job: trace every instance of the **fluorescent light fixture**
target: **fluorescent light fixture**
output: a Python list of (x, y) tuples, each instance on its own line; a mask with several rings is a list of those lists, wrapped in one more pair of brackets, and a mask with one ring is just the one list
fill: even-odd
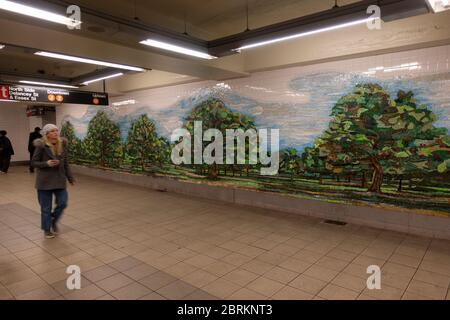
[(435, 13), (441, 12), (443, 11), (450, 10), (450, 0), (427, 0), (427, 1), (429, 5)]
[(137, 103), (136, 100), (132, 99), (130, 100), (120, 101), (112, 103), (112, 106), (116, 107), (120, 106), (129, 105), (133, 105)]
[(294, 39), (311, 35), (329, 31), (340, 29), (357, 25), (366, 23), (370, 21), (378, 19), (379, 18), (370, 17), (364, 19), (352, 21), (352, 22), (345, 23), (332, 26), (318, 29), (301, 33), (283, 37), (265, 41), (263, 41), (247, 45), (246, 45), (233, 50), (238, 51), (244, 50), (271, 44), (276, 43), (283, 41)]
[(86, 81), (81, 84), (85, 85), (88, 85), (92, 83), (108, 79), (118, 77), (123, 75), (123, 73), (118, 73), (114, 74), (98, 78)]
[(80, 87), (70, 85), (66, 85), (53, 83), (40, 82), (34, 81), (21, 80), (20, 83), (25, 84), (35, 85), (52, 87), (67, 88), (71, 88), (75, 89)]
[(43, 10), (37, 8), (22, 4), (11, 1), (4, 0), (0, 0), (0, 9), (1, 9), (15, 13), (25, 15), (36, 18), (48, 21), (65, 25), (72, 27), (78, 27), (82, 22), (70, 18), (63, 15), (57, 14), (49, 11)]
[(207, 53), (191, 49), (190, 49), (175, 45), (164, 42), (151, 39), (147, 39), (140, 42), (142, 44), (154, 47), (161, 49), (178, 53), (205, 59), (216, 59), (217, 57), (210, 55)]
[(0, 102), (11, 102), (16, 103), (20, 101), (12, 100), (4, 99), (0, 99)]
[(6, 47), (4, 46), (6, 45), (0, 44), (0, 45), (0, 50)]
[(41, 51), (35, 53), (35, 55), (64, 60), (72, 61), (89, 64), (98, 65), (115, 68), (119, 69), (123, 69), (133, 71), (141, 72), (145, 71), (144, 69), (137, 67), (130, 66), (118, 64), (102, 61), (85, 58), (78, 57), (61, 54)]

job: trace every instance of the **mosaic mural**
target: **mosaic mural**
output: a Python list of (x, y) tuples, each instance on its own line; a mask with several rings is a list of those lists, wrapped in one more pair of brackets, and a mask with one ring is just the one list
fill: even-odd
[[(449, 64), (450, 50), (447, 46), (388, 55), (257, 73), (248, 78), (219, 82), (210, 81), (141, 91), (120, 98), (134, 103), (102, 108), (91, 106), (84, 109), (78, 106), (66, 106), (57, 112), (62, 125), (62, 134), (70, 140), (72, 162), (79, 164), (141, 174), (170, 176), (177, 179), (285, 194), (289, 196), (335, 202), (413, 209), (417, 212), (450, 215), (450, 75)], [(231, 128), (276, 128), (280, 130), (280, 168), (277, 176), (260, 176), (260, 164), (226, 165), (173, 165), (170, 156), (174, 144), (169, 139), (176, 128), (191, 128), (193, 120), (200, 120), (221, 131)]]

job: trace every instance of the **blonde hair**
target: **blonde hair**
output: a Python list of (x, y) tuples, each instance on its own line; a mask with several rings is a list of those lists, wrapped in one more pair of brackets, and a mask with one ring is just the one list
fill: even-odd
[(52, 152), (55, 156), (59, 156), (62, 154), (63, 150), (63, 143), (61, 138), (59, 137), (58, 136), (56, 144), (54, 144), (48, 139), (47, 135), (44, 135), (43, 139), (45, 144), (50, 148)]

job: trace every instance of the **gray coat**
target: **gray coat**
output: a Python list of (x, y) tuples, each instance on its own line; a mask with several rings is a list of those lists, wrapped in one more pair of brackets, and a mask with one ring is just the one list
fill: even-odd
[[(32, 167), (37, 168), (36, 182), (35, 187), (39, 190), (45, 190), (66, 189), (67, 185), (66, 181), (75, 182), (71, 172), (68, 161), (67, 140), (62, 137), (63, 145), (63, 153), (59, 156), (55, 156), (49, 146), (46, 145), (42, 138), (34, 141), (35, 150), (31, 162)], [(49, 167), (47, 163), (48, 160), (59, 160), (60, 164), (55, 167)]]

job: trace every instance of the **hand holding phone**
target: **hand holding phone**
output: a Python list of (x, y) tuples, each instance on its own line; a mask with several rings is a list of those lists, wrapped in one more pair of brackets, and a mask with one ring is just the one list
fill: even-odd
[(60, 161), (58, 160), (48, 160), (47, 163), (49, 167), (54, 167), (58, 166)]

